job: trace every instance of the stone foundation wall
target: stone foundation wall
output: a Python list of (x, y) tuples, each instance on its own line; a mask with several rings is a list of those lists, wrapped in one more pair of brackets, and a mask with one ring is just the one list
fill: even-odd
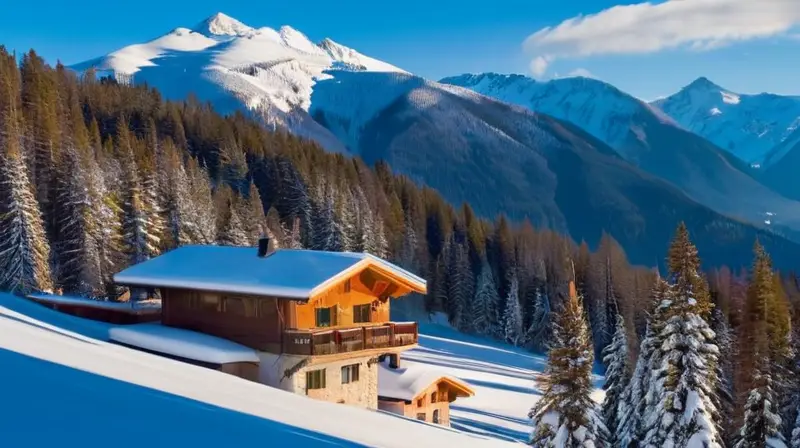
[[(377, 409), (378, 405), (378, 367), (376, 362), (368, 366), (369, 357), (355, 358), (345, 360), (301, 365), (299, 368), (294, 368), (309, 358), (290, 355), (278, 355), (264, 352), (259, 354), (260, 359), (259, 382), (269, 386), (317, 399), (372, 409)], [(306, 390), (306, 372), (325, 368), (325, 388)], [(354, 364), (359, 365), (359, 377), (357, 381), (342, 385), (342, 367)], [(282, 378), (287, 368), (294, 371), (290, 378)]]

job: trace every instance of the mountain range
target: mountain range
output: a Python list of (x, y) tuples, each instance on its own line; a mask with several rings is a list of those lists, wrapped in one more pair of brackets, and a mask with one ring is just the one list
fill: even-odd
[(72, 67), (79, 71), (92, 70), (126, 83), (145, 83), (159, 89), (166, 98), (180, 100), (192, 94), (223, 112), (244, 111), (265, 124), (316, 140), (327, 150), (360, 156), (368, 162), (385, 160), (396, 170), (440, 191), (451, 203), (469, 202), (483, 217), (503, 213), (571, 234), (573, 238), (595, 244), (604, 230), (616, 236), (634, 262), (651, 264), (660, 258), (677, 221), (686, 219), (709, 263), (746, 263), (756, 234), (770, 246), (798, 249), (784, 238), (800, 239), (800, 204), (772, 191), (747, 163), (690, 128), (676, 112), (680, 98), (648, 105), (603, 82), (585, 78), (571, 78), (542, 83), (517, 75), (465, 75), (434, 82), (326, 39), (316, 44), (294, 28), (253, 28), (220, 13), (190, 28), (178, 28), (147, 43), (133, 45)]

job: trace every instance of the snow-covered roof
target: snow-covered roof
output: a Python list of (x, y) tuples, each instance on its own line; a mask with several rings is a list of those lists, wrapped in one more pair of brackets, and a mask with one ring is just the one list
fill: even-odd
[(109, 339), (116, 342), (151, 351), (198, 361), (216, 364), (222, 364), (238, 362), (260, 362), (255, 350), (249, 348), (231, 341), (206, 334), (165, 326), (155, 323), (144, 323), (140, 324), (114, 327), (109, 330)]
[(323, 290), (343, 277), (354, 274), (371, 265), (381, 268), (400, 278), (422, 291), (426, 288), (425, 280), (378, 257), (363, 253), (302, 250), (278, 250), (265, 257), (257, 257), (257, 248), (224, 246), (182, 246), (160, 256), (128, 268), (114, 276), (115, 282), (127, 285), (182, 288), (279, 297), (300, 300), (305, 300)]
[(125, 311), (157, 310), (161, 309), (161, 299), (150, 299), (138, 301), (115, 302), (100, 300), (77, 296), (68, 296), (43, 293), (29, 294), (27, 297), (35, 301), (43, 303), (66, 305), (73, 305), (112, 310)]
[(378, 396), (383, 397), (411, 401), (433, 384), (440, 381), (445, 381), (455, 389), (457, 396), (471, 396), (475, 393), (467, 384), (454, 377), (445, 375), (436, 369), (422, 364), (416, 364), (404, 365), (394, 369), (390, 367), (385, 363), (380, 363), (378, 374)]

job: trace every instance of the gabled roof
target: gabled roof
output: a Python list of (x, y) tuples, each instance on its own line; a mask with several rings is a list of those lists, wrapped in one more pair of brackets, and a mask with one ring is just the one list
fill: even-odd
[(385, 273), (407, 285), (409, 290), (425, 292), (426, 288), (425, 280), (393, 264), (373, 255), (362, 253), (280, 249), (265, 257), (257, 257), (257, 248), (207, 245), (182, 246), (149, 260), (127, 268), (114, 276), (115, 283), (131, 286), (169, 287), (277, 297), (298, 300), (306, 300), (339, 281), (370, 267)]
[(384, 363), (380, 363), (378, 373), (378, 396), (407, 401), (413, 401), (433, 384), (445, 381), (457, 397), (468, 397), (474, 395), (474, 390), (462, 381), (454, 377), (446, 375), (434, 368), (420, 364), (406, 364), (394, 369)]

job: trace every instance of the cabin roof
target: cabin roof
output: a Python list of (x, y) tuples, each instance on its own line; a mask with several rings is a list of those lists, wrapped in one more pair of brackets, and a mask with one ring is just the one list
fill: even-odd
[(113, 327), (109, 329), (109, 340), (150, 351), (213, 364), (223, 364), (241, 362), (259, 362), (259, 358), (255, 350), (225, 339), (202, 333), (166, 326), (156, 323), (144, 323), (140, 324)]
[(117, 302), (94, 299), (84, 297), (76, 296), (59, 295), (46, 293), (34, 293), (27, 296), (30, 299), (40, 303), (76, 306), (126, 312), (144, 310), (161, 310), (161, 299), (152, 299), (133, 301)]
[(378, 373), (378, 396), (408, 401), (413, 401), (433, 384), (445, 381), (457, 397), (474, 396), (474, 390), (462, 381), (454, 377), (446, 375), (434, 368), (420, 364), (405, 364), (395, 370), (384, 363), (380, 363)]
[(257, 248), (225, 246), (195, 245), (181, 247), (123, 270), (114, 276), (115, 282), (129, 286), (170, 287), (277, 297), (296, 300), (306, 300), (340, 280), (372, 266), (412, 286), (414, 290), (425, 292), (426, 280), (378, 257), (365, 253), (280, 249), (265, 257), (257, 257)]

